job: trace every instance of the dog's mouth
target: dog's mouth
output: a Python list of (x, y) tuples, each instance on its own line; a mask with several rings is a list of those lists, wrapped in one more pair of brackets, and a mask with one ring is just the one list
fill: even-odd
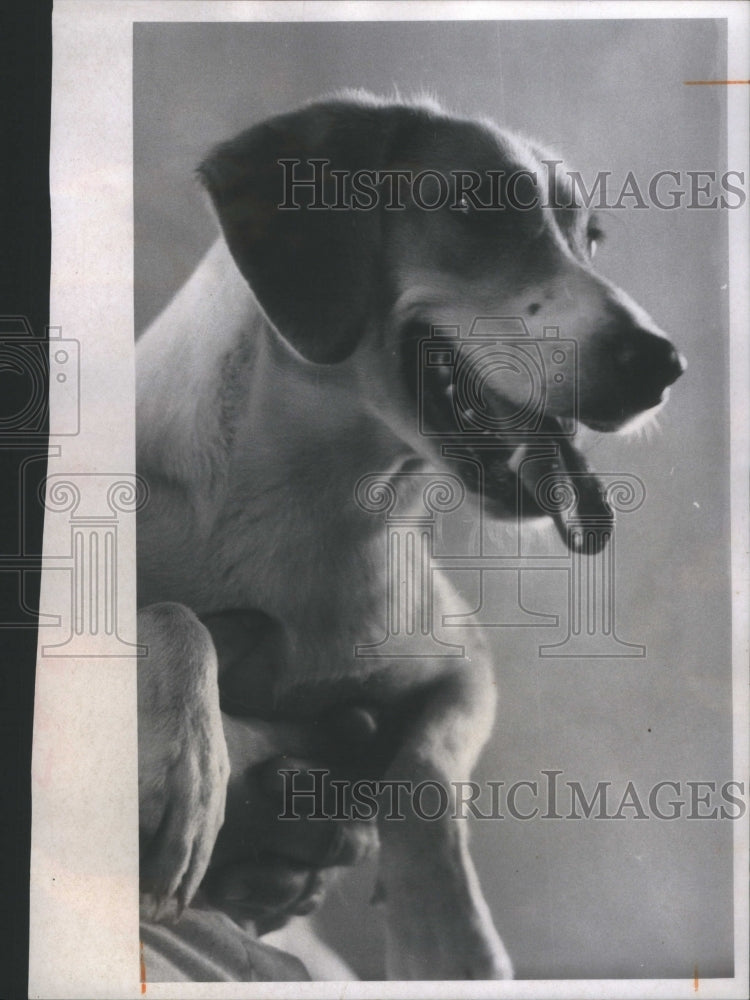
[(433, 436), (443, 459), (460, 473), (469, 461), (478, 469), (473, 479), (487, 515), (498, 519), (524, 521), (550, 517), (561, 538), (570, 549), (595, 553), (605, 546), (612, 532), (614, 517), (601, 482), (576, 444), (577, 420), (545, 414), (538, 416), (533, 427), (514, 427), (500, 400), (490, 416), (459, 407), (450, 371), (434, 371), (422, 383), (420, 396), (422, 429), (426, 436)]
[(614, 519), (601, 482), (573, 441), (575, 422), (546, 416), (533, 439), (517, 445), (506, 460), (497, 464), (490, 462), (487, 468), (484, 486), (485, 503), (489, 514), (506, 518), (509, 484), (515, 495), (514, 507), (518, 517), (526, 520), (550, 516), (563, 542), (571, 549), (581, 549), (585, 543), (588, 550), (599, 551), (610, 537)]

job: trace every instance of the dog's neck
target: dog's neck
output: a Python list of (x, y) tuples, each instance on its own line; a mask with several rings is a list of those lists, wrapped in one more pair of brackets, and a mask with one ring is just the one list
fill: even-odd
[(172, 545), (179, 548), (188, 534), (197, 558), (196, 541), (203, 537), (207, 548), (229, 543), (216, 535), (227, 525), (260, 523), (279, 526), (278, 545), (294, 539), (300, 520), (312, 521), (316, 528), (303, 534), (324, 544), (328, 534), (348, 534), (351, 543), (381, 529), (380, 520), (356, 507), (353, 490), (360, 476), (390, 471), (409, 455), (409, 446), (372, 414), (384, 406), (382, 384), (367, 366), (376, 363), (364, 357), (329, 366), (307, 363), (286, 344), (267, 320), (221, 239), (212, 247), (192, 277), (142, 337), (137, 348), (138, 468), (152, 489), (152, 503), (138, 526), (146, 549), (151, 532), (173, 533)]
[(144, 475), (152, 475), (180, 487), (198, 484), (203, 488), (218, 472), (215, 466), (223, 451), (216, 454), (215, 442), (221, 437), (222, 413), (220, 399), (229, 354), (243, 341), (251, 351), (259, 341), (249, 330), (247, 336), (240, 338), (241, 325), (248, 323), (247, 291), (222, 241), (216, 241), (187, 282), (141, 337), (137, 346), (137, 399), (136, 403), (138, 462)]

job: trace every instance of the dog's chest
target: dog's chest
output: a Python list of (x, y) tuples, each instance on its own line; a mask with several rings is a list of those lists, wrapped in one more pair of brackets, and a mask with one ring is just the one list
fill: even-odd
[[(205, 610), (241, 608), (261, 610), (283, 626), (288, 647), (283, 687), (299, 678), (315, 682), (351, 677), (362, 678), (391, 674), (394, 658), (377, 654), (376, 646), (386, 638), (390, 627), (389, 601), (394, 602), (393, 586), (405, 587), (407, 579), (394, 580), (394, 567), (389, 556), (387, 525), (383, 514), (360, 508), (354, 500), (354, 484), (336, 485), (333, 478), (318, 477), (315, 490), (304, 492), (304, 483), (293, 478), (271, 498), (227, 510), (205, 550), (205, 565), (191, 577), (201, 583), (200, 607)], [(411, 615), (415, 621), (429, 621), (433, 598), (418, 589), (411, 594)], [(437, 665), (434, 661), (406, 672), (416, 681), (422, 673), (434, 674)]]
[(240, 606), (262, 610), (284, 626), (296, 672), (317, 677), (337, 676), (371, 669), (356, 654), (356, 648), (379, 640), (385, 623), (387, 582), (384, 538), (378, 530), (365, 534), (338, 508), (324, 502), (308, 502), (301, 511), (299, 493), (276, 505), (272, 515), (260, 518), (264, 530), (249, 532), (242, 541), (225, 537), (217, 547), (216, 592), (221, 601), (240, 599)]

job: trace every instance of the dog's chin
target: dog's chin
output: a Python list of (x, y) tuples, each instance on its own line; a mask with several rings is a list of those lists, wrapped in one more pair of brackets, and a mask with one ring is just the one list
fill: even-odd
[(670, 392), (669, 387), (663, 390), (660, 400), (653, 406), (636, 412), (613, 419), (600, 419), (594, 416), (582, 416), (581, 420), (588, 427), (594, 431), (626, 437), (637, 437), (648, 433), (649, 429), (655, 426), (657, 422), (657, 417), (668, 401)]
[(654, 430), (659, 429), (658, 416), (668, 400), (669, 391), (667, 388), (663, 399), (659, 404), (637, 414), (617, 427), (610, 429), (608, 433), (614, 433), (621, 437), (638, 439), (642, 437), (649, 438)]

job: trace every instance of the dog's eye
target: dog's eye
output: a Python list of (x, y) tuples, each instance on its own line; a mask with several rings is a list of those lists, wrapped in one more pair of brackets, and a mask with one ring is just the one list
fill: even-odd
[(586, 237), (588, 252), (590, 257), (593, 258), (604, 239), (605, 235), (601, 229), (596, 225), (590, 223), (588, 227)]

